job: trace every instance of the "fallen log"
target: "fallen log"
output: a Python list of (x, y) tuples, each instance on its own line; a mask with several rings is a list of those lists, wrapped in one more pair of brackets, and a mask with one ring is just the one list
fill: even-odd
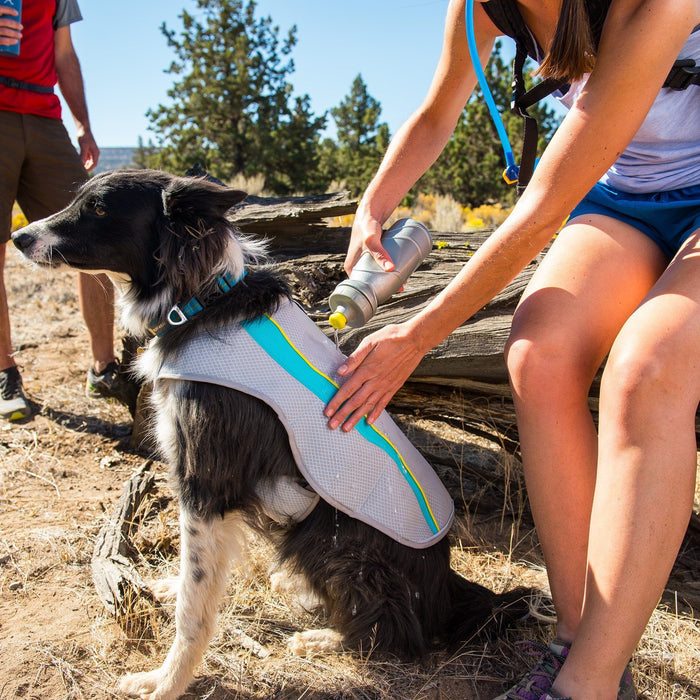
[(121, 495), (112, 513), (97, 535), (91, 563), (93, 583), (99, 598), (129, 638), (138, 640), (153, 638), (153, 617), (155, 606), (153, 595), (136, 570), (132, 556), (133, 550), (131, 543), (132, 532), (137, 526), (142, 514), (141, 510), (144, 499), (155, 487), (155, 476), (150, 470), (152, 461), (148, 460), (125, 484)]
[(350, 197), (347, 191), (329, 194), (285, 197), (261, 197), (250, 195), (229, 213), (229, 217), (243, 232), (273, 237), (277, 245), (284, 244), (291, 246), (304, 242), (304, 237), (319, 229), (327, 229), (325, 219), (354, 213), (357, 206), (357, 200)]

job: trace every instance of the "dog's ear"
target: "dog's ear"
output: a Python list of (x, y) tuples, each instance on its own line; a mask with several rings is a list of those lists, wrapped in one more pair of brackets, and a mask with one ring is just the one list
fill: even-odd
[(184, 222), (205, 221), (214, 217), (223, 217), (231, 208), (245, 199), (248, 193), (218, 185), (201, 178), (177, 178), (166, 187), (162, 195), (165, 214), (167, 218)]

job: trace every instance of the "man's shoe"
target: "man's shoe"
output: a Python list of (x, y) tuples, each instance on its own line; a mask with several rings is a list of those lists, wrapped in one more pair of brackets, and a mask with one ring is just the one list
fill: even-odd
[(132, 411), (135, 406), (139, 388), (137, 384), (129, 380), (116, 361), (109, 363), (101, 373), (97, 373), (92, 366), (88, 371), (86, 386), (86, 397), (95, 399), (106, 398), (114, 399), (124, 404)]
[(0, 417), (11, 421), (20, 420), (29, 416), (31, 412), (30, 406), (23, 392), (21, 376), (17, 367), (13, 366), (0, 372)]

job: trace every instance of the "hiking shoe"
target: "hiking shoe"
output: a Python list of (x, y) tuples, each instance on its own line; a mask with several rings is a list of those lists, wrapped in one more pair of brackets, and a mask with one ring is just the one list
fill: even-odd
[[(623, 674), (620, 683), (617, 698), (617, 700), (636, 700), (637, 696), (636, 691), (634, 687), (630, 670), (627, 668)], [(569, 697), (563, 697), (553, 694), (553, 691), (543, 693), (539, 700), (573, 700)]]
[(617, 700), (636, 700), (637, 698), (636, 688), (635, 688), (631, 672), (628, 666), (623, 673), (619, 684)]
[(22, 389), (22, 380), (18, 369), (15, 365), (0, 372), (0, 416), (5, 419), (10, 421), (19, 420), (27, 417), (31, 414), (31, 409)]
[(498, 696), (495, 700), (543, 700), (550, 689), (569, 652), (569, 645), (559, 638), (555, 638), (548, 647), (534, 642), (529, 643), (530, 647), (542, 657), (538, 664), (504, 694)]
[(133, 411), (138, 393), (138, 385), (129, 380), (116, 361), (111, 361), (101, 373), (97, 373), (92, 366), (88, 371), (86, 386), (86, 397), (95, 399), (106, 398), (114, 399), (124, 404)]
[[(529, 642), (529, 645), (542, 655), (541, 661), (514, 686), (509, 689), (505, 694), (499, 696), (494, 700), (571, 700), (567, 698), (560, 698), (549, 693), (554, 683), (555, 679), (569, 652), (570, 644), (556, 637), (547, 648), (538, 643)], [(629, 666), (623, 673), (619, 686), (617, 700), (637, 700), (637, 695)]]

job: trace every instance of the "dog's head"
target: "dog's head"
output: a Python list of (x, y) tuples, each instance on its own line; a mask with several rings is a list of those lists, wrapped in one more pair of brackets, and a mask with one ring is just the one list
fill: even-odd
[(144, 170), (118, 170), (94, 176), (80, 189), (72, 203), (63, 210), (45, 219), (32, 223), (14, 234), (11, 239), (27, 258), (38, 264), (52, 267), (65, 265), (89, 272), (107, 272), (123, 291), (127, 302), (146, 304), (151, 313), (194, 295), (216, 275), (228, 272), (237, 277), (241, 275), (246, 261), (260, 259), (265, 252), (261, 246), (237, 235), (235, 227), (226, 219), (226, 213), (246, 196), (243, 192), (218, 185), (201, 178), (176, 177), (160, 171)]

